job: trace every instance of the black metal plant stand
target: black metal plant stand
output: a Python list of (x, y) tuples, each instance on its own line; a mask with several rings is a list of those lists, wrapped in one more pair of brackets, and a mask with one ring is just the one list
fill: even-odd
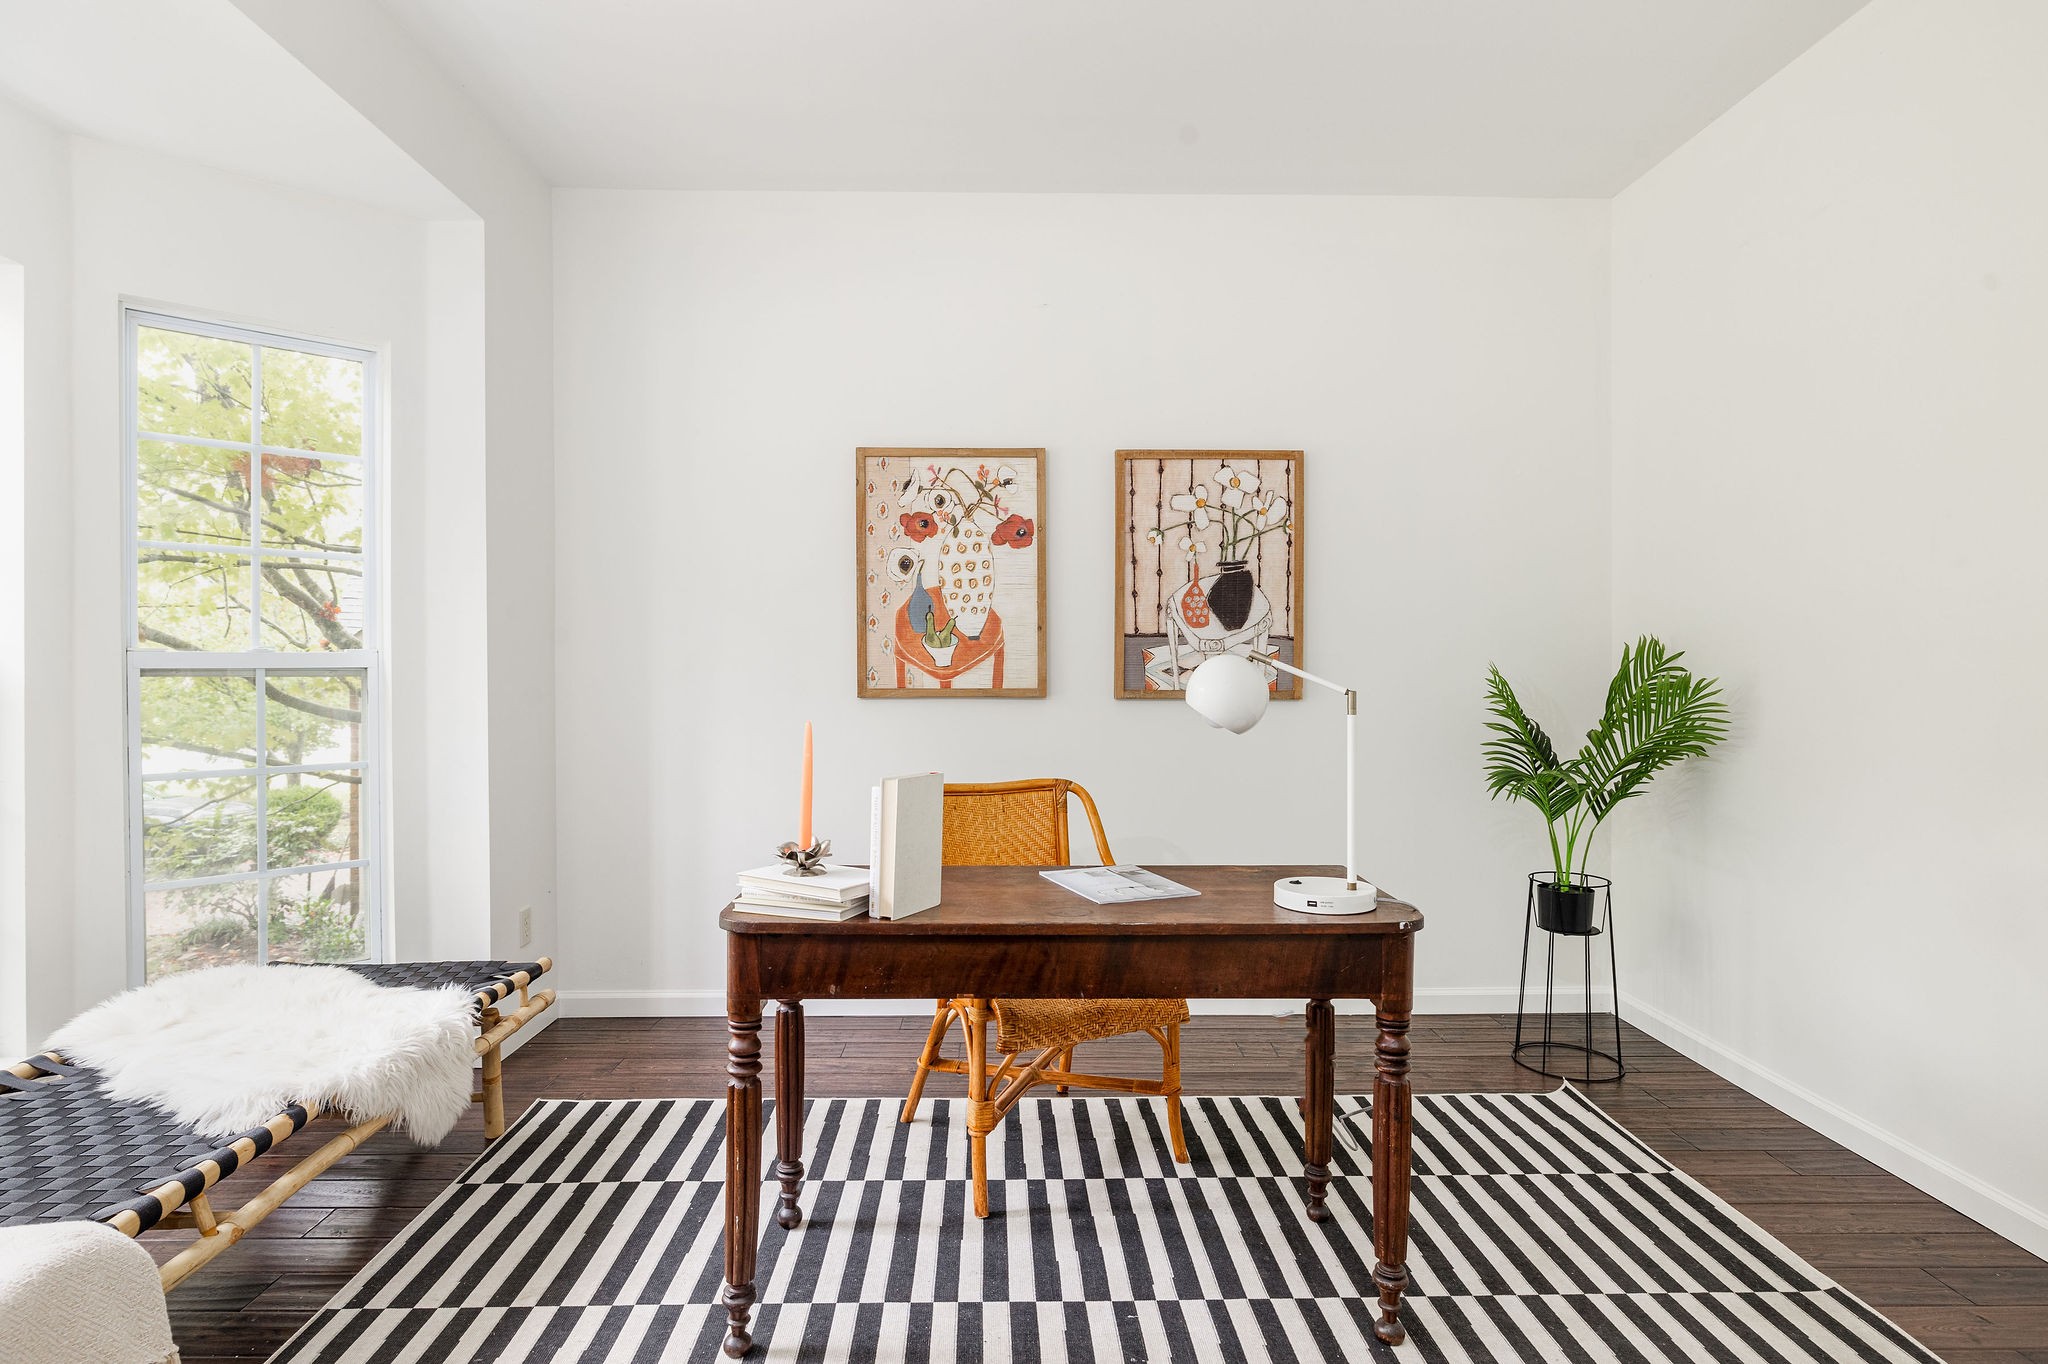
[[(1619, 993), (1612, 921), (1611, 882), (1605, 877), (1589, 876), (1574, 879), (1595, 891), (1605, 907), (1582, 932), (1554, 930), (1546, 924), (1546, 968), (1541, 1037), (1524, 1040), (1529, 949), (1532, 934), (1537, 925), (1537, 891), (1553, 873), (1535, 872), (1529, 878), (1521, 972), (1518, 982), (1518, 1007), (1512, 1059), (1523, 1068), (1554, 1078), (1592, 1083), (1616, 1082), (1626, 1074), (1622, 1053), (1618, 1005)], [(1583, 945), (1583, 1044), (1553, 1039), (1553, 1001), (1558, 938), (1579, 936)], [(1613, 988), (1614, 1041), (1612, 1053), (1594, 1047), (1592, 1012), (1593, 980), (1593, 938), (1606, 935), (1610, 951), (1610, 981)], [(1552, 1068), (1551, 1051), (1582, 1054), (1584, 1061), (1582, 1074), (1568, 1074)], [(1524, 1059), (1524, 1051), (1536, 1053), (1538, 1064)], [(1596, 1073), (1595, 1060), (1605, 1062)]]

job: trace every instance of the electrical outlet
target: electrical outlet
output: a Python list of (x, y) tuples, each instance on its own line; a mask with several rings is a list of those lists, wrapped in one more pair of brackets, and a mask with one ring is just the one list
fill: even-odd
[(533, 937), (533, 909), (529, 906), (522, 907), (519, 913), (519, 946), (524, 947), (531, 945)]

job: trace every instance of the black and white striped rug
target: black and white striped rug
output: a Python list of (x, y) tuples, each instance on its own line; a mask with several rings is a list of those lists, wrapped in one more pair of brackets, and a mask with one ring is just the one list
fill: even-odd
[[(897, 1124), (898, 1099), (812, 1101), (806, 1120), (805, 1224), (791, 1234), (773, 1226), (773, 1180), (764, 1184), (755, 1359), (887, 1364), (1133, 1362), (1512, 1361), (1516, 1364), (1660, 1364), (1664, 1361), (1929, 1361), (1933, 1356), (1566, 1088), (1549, 1095), (1417, 1097), (1407, 1345), (1393, 1351), (1373, 1339), (1366, 1100), (1340, 1095), (1332, 1222), (1316, 1227), (1300, 1211), (1300, 1124), (1291, 1098), (1201, 1098), (1185, 1102), (1190, 1166), (1172, 1164), (1156, 1101), (1091, 1097), (1026, 1101), (991, 1138), (991, 1217), (977, 1220), (969, 1210), (963, 1101), (929, 1101), (919, 1123)], [(539, 1102), (272, 1359), (299, 1364), (397, 1364), (401, 1361), (712, 1361), (721, 1358), (723, 1103), (706, 1100)]]

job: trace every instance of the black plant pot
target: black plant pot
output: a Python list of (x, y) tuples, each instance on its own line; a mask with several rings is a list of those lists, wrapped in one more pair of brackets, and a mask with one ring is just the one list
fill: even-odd
[(1219, 622), (1228, 630), (1234, 631), (1243, 627), (1249, 617), (1257, 586), (1245, 560), (1225, 560), (1218, 563), (1218, 574), (1206, 594), (1211, 611)]
[(1537, 926), (1550, 933), (1581, 936), (1593, 933), (1599, 887), (1605, 884), (1603, 878), (1583, 878), (1585, 883), (1562, 887), (1551, 881), (1538, 880), (1535, 885)]
[[(1595, 1046), (1593, 944), (1598, 936), (1607, 937), (1611, 998), (1619, 999), (1610, 880), (1600, 876), (1577, 873), (1561, 888), (1553, 870), (1529, 874), (1512, 1059), (1520, 1066), (1542, 1075), (1585, 1083), (1615, 1081), (1625, 1076), (1618, 1006), (1614, 1011), (1612, 1051)], [(1584, 992), (1577, 1009), (1565, 1004), (1565, 1017), (1577, 1012), (1579, 1023), (1558, 1029), (1555, 995), (1559, 936), (1579, 938)], [(1539, 925), (1545, 931), (1540, 1012), (1530, 1015), (1528, 1007), (1531, 938)], [(1538, 1035), (1525, 1039), (1525, 1027), (1533, 1020), (1539, 1027)], [(1564, 947), (1567, 963), (1572, 948)]]

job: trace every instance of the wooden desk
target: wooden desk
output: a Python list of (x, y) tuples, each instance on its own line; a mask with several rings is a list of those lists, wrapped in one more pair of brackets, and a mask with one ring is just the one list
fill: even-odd
[(1385, 898), (1371, 914), (1344, 917), (1315, 916), (1279, 909), (1271, 901), (1271, 881), (1292, 874), (1342, 875), (1341, 867), (1158, 867), (1162, 873), (1201, 891), (1200, 898), (1097, 906), (1020, 867), (947, 868), (944, 904), (904, 920), (824, 922), (723, 911), (719, 923), (728, 933), (728, 1058), (725, 1256), (726, 1354), (738, 1358), (750, 1350), (761, 1175), (760, 1033), (763, 1000), (777, 1000), (777, 1224), (793, 1229), (801, 1220), (804, 998), (931, 998), (974, 991), (993, 997), (1306, 998), (1305, 1169), (1307, 1216), (1325, 1222), (1334, 1119), (1335, 998), (1372, 998), (1378, 1021), (1373, 1107), (1372, 1186), (1380, 1339), (1398, 1345), (1408, 1226), (1410, 1129), (1409, 1030), (1413, 988), (1413, 936), (1424, 920), (1412, 906)]

